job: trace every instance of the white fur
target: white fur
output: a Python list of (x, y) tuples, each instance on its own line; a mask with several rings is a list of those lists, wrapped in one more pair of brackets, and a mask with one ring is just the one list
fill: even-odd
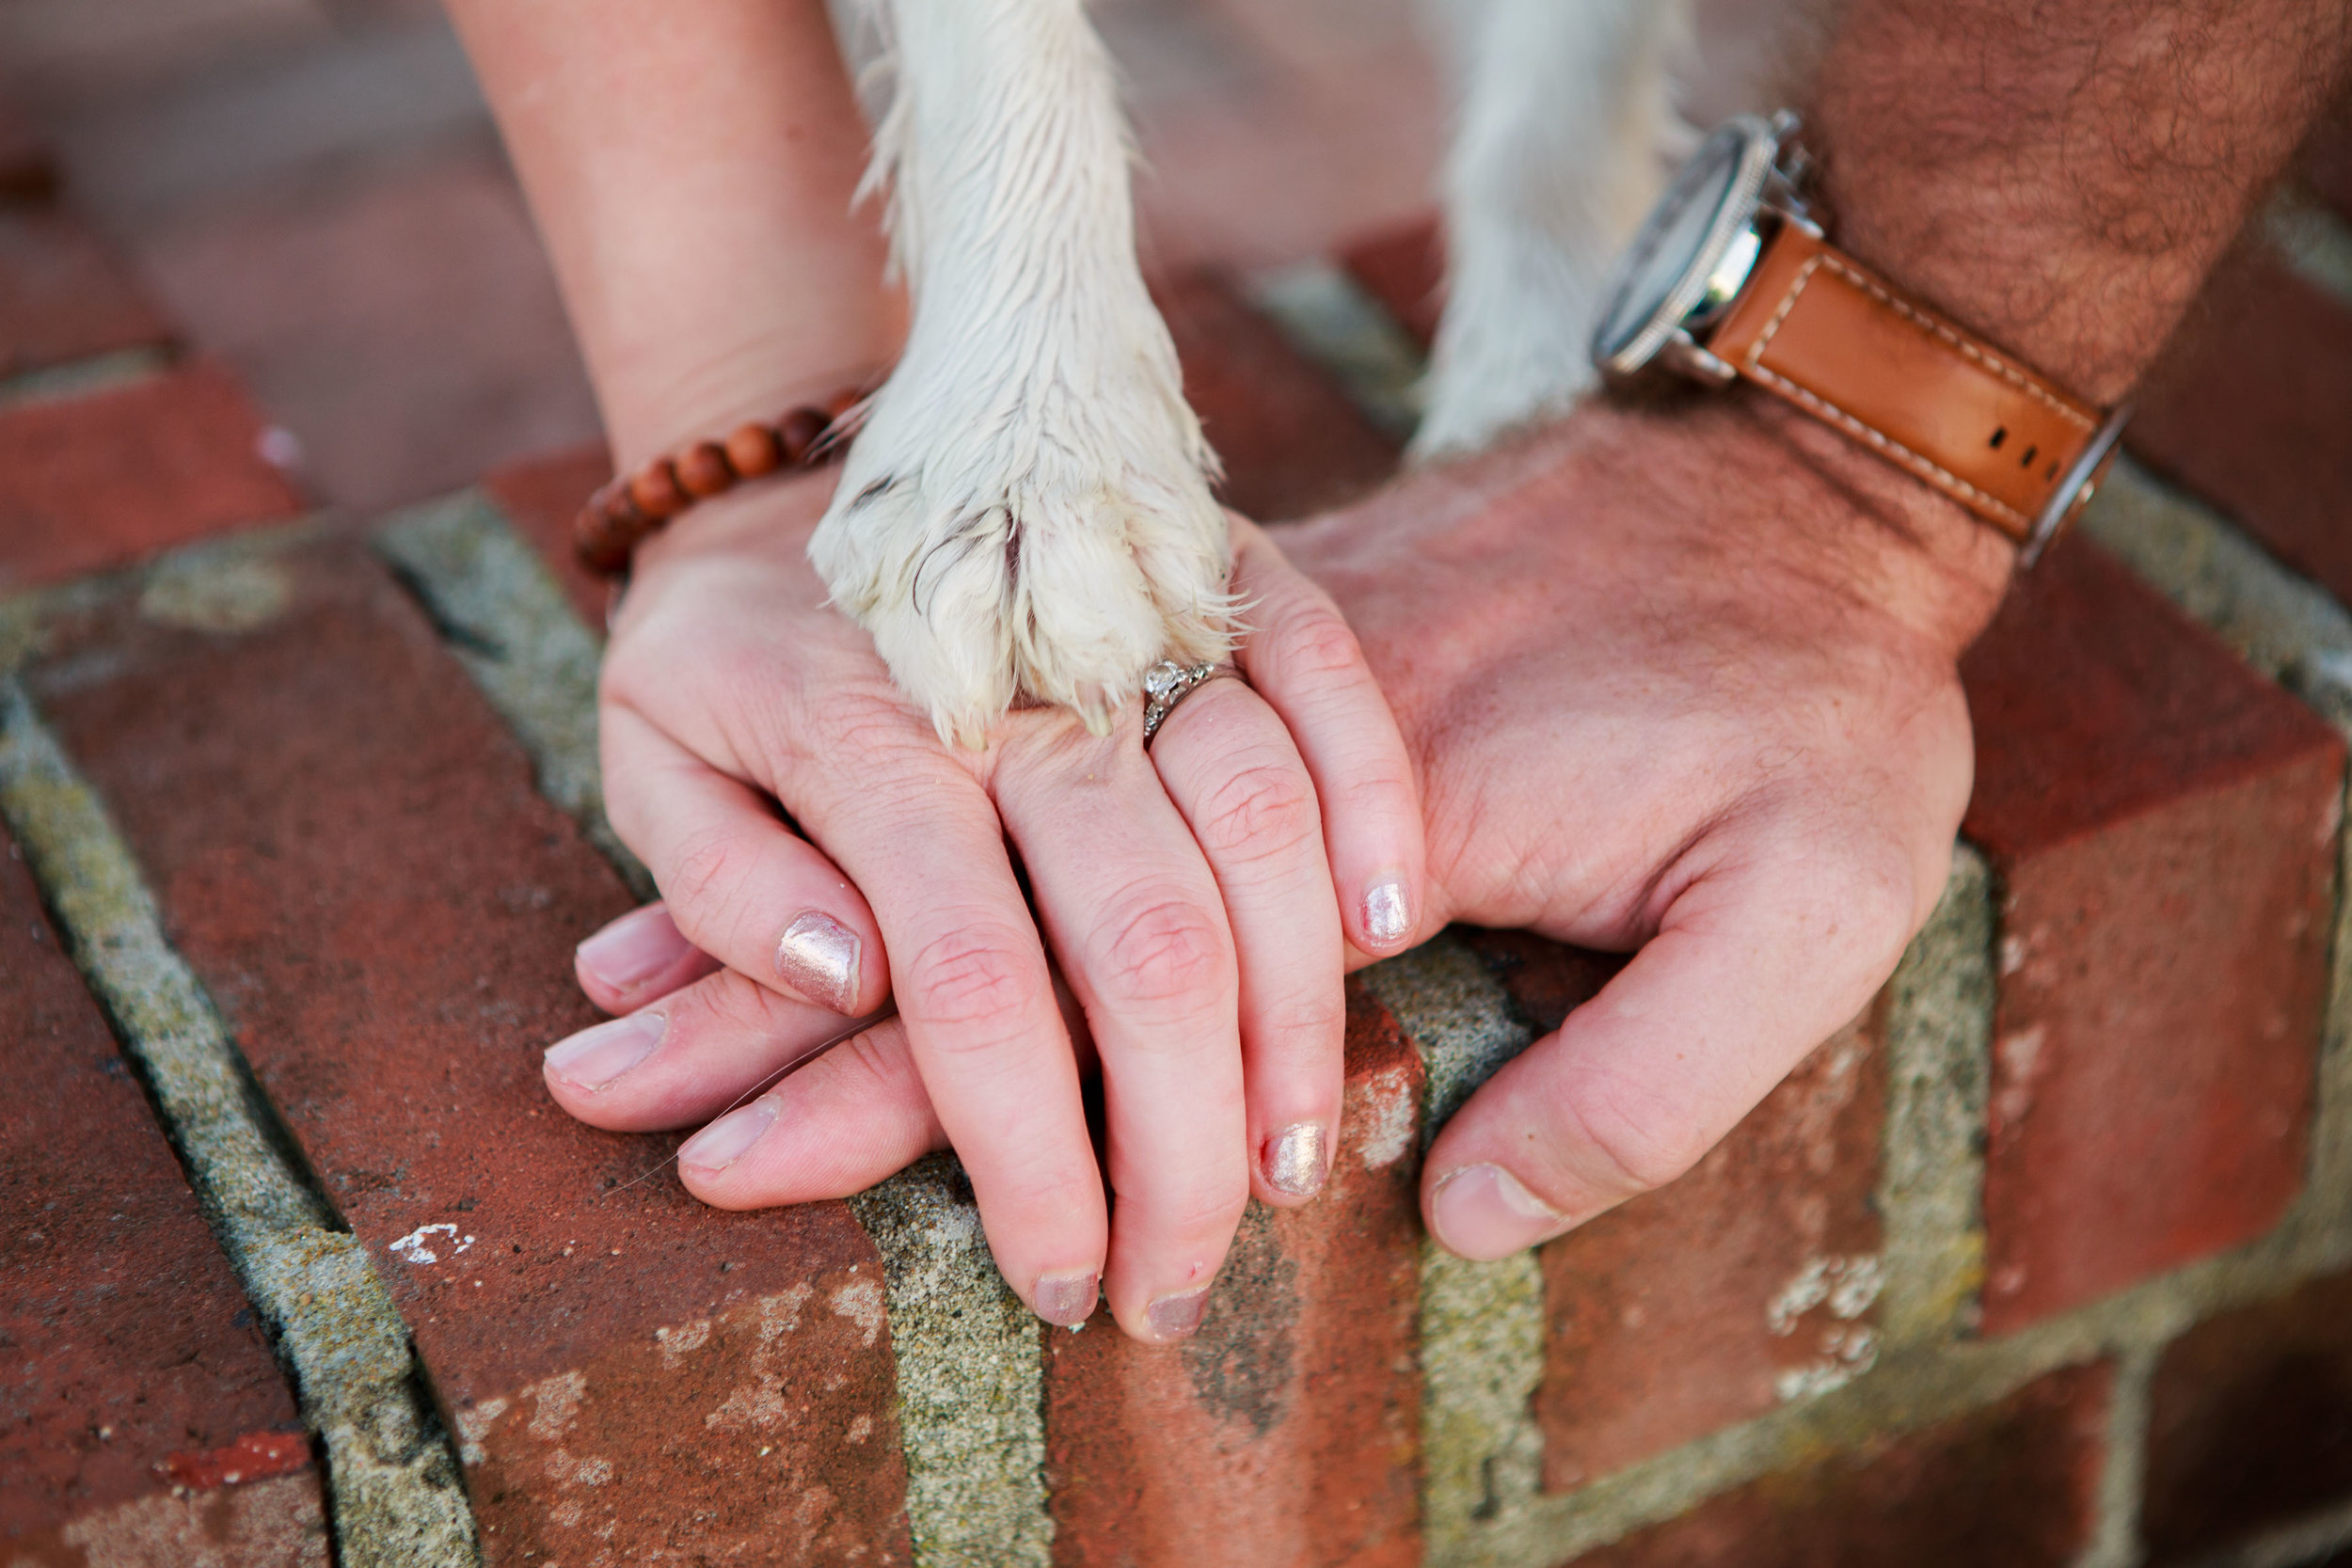
[(885, 0), (881, 44), (893, 92), (876, 135), (876, 179), (890, 182), (893, 251), (913, 293), (914, 320), (900, 364), (866, 407), (837, 493), (809, 548), (836, 602), (869, 629), (901, 686), (930, 711), (942, 734), (973, 743), (1019, 694), (1074, 708), (1098, 729), (1138, 698), (1142, 674), (1163, 657), (1193, 663), (1223, 657), (1232, 640), (1225, 520), (1210, 491), (1216, 462), (1184, 397), (1172, 341), (1145, 291), (1135, 251), (1128, 143), (1109, 60), (1076, 0)]
[[(898, 368), (867, 405), (836, 496), (809, 549), (836, 603), (869, 629), (901, 686), (930, 711), (942, 735), (977, 744), (989, 724), (1022, 696), (1074, 708), (1098, 729), (1137, 698), (1143, 672), (1164, 657), (1189, 663), (1223, 657), (1233, 635), (1224, 517), (1210, 495), (1216, 465), (1184, 400), (1172, 342), (1143, 285), (1135, 252), (1128, 142), (1110, 62), (1077, 0), (832, 0), (878, 122), (872, 184), (888, 183), (894, 255), (913, 292), (913, 326)], [(1692, 0), (1427, 0), (1450, 44), (1463, 109), (1445, 179), (1450, 303), (1438, 334), (1416, 457), (1478, 449), (1512, 427), (1564, 411), (1593, 382), (1587, 346), (1601, 278), (1691, 137), (1671, 105), (1667, 66)]]
[(1588, 344), (1605, 273), (1661, 189), (1666, 170), (1693, 144), (1672, 105), (1668, 63), (1686, 31), (1686, 0), (1431, 0), (1432, 16), (1449, 44), (1460, 104), (1459, 124), (1444, 176), (1449, 291), (1426, 388), (1427, 411), (1412, 446), (1417, 458), (1473, 451), (1513, 427), (1562, 413), (1594, 384)]

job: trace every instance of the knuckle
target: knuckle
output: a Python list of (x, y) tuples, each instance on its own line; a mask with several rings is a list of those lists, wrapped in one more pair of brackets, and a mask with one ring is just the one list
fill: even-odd
[(1319, 816), (1311, 786), (1302, 770), (1277, 762), (1267, 761), (1246, 766), (1218, 782), (1204, 800), (1200, 831), (1204, 847), (1226, 858), (1244, 861), (1278, 854), (1295, 847), (1319, 831)]
[(1319, 602), (1294, 609), (1274, 629), (1267, 641), (1284, 678), (1320, 684), (1355, 673), (1365, 667), (1359, 638), (1334, 609)]
[(1228, 960), (1221, 933), (1204, 911), (1181, 896), (1146, 896), (1113, 911), (1098, 927), (1089, 948), (1095, 981), (1122, 1000), (1141, 1003), (1168, 1002), (1189, 998), (1218, 982)]
[(1697, 1123), (1673, 1107), (1642, 1099), (1629, 1099), (1604, 1083), (1593, 1085), (1571, 1104), (1577, 1131), (1602, 1167), (1602, 1180), (1629, 1196), (1664, 1187), (1694, 1167), (1715, 1143)]
[(676, 848), (660, 889), (681, 930), (690, 937), (713, 931), (727, 924), (739, 911), (746, 881), (746, 864), (752, 847), (742, 834), (724, 831), (706, 831), (682, 841)]
[(920, 947), (910, 966), (902, 995), (917, 1017), (949, 1028), (975, 1025), (1020, 1014), (1046, 986), (1041, 964), (1008, 928), (977, 923), (960, 927)]

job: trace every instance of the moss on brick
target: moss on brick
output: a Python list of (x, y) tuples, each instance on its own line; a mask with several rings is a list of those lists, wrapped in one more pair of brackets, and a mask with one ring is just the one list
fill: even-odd
[(1053, 1523), (1046, 1505), (1041, 1324), (1000, 1278), (961, 1165), (945, 1154), (930, 1157), (850, 1202), (883, 1258), (902, 1442), (908, 1472), (907, 1507), (917, 1568), (1046, 1568), (1052, 1561)]

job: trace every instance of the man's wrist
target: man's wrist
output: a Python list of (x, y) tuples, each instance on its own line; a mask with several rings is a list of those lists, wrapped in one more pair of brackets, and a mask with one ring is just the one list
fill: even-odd
[(1723, 488), (1752, 489), (1762, 503), (1761, 513), (1742, 505), (1724, 509), (1726, 528), (1778, 528), (1787, 537), (1777, 551), (1790, 567), (1834, 592), (1876, 605), (1956, 657), (1989, 623), (2014, 575), (2018, 548), (2010, 539), (1949, 499), (1797, 408), (1744, 387), (1721, 402), (1721, 428), (1694, 436), (1724, 467)]
[(2110, 406), (2127, 395), (2315, 111), (2352, 40), (2352, 23), (2332, 0), (2091, 0), (2071, 8), (2027, 7), (2011, 0), (1854, 0), (1821, 67), (1807, 133), (1820, 152), (1824, 191), (1841, 247), (2088, 401)]

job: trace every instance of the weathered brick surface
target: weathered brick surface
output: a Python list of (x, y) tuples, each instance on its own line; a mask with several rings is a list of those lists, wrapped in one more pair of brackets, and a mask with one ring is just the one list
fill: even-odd
[(1302, 357), (1272, 324), (1242, 299), (1223, 274), (1203, 271), (1162, 281), (1154, 291), (1182, 360), (1185, 393), (1226, 467), (1221, 499), (1245, 515), (1263, 522), (1294, 518), (1343, 503), (1385, 479), (1395, 467), (1397, 453), (1324, 372)]
[(199, 537), (296, 514), (302, 504), (282, 475), (256, 451), (263, 422), (232, 379), (217, 367), (200, 363), (85, 396), (0, 408), (0, 589), (57, 579), (115, 566)]
[(2152, 1387), (2142, 1530), (2153, 1563), (2194, 1561), (2264, 1529), (2352, 1501), (2352, 1275), (2312, 1281), (2280, 1298), (2217, 1317), (2193, 1327), (2165, 1350)]
[[(1545, 1439), (1545, 1486), (1567, 1491), (1719, 1428), (1848, 1382), (1876, 1360), (1881, 1227), (1873, 1203), (1885, 1104), (1885, 1070), (1875, 1010), (1816, 1051), (1690, 1173), (1542, 1248), (1547, 1319), (1545, 1373), (1534, 1404)], [(1622, 959), (1568, 949), (1524, 933), (1480, 932), (1470, 938), (1536, 1029), (1548, 1033), (1613, 974)]]
[(2261, 1234), (2278, 1219), (2303, 1179), (2326, 975), (2328, 919), (2344, 756), (2334, 734), (2086, 540), (2073, 540), (2021, 583), (1963, 667), (1978, 736), (1978, 784), (1963, 832), (1989, 853), (2001, 885), (1998, 987), (1985, 1177), (1985, 1329), (2003, 1333)]
[(161, 318), (93, 233), (71, 214), (50, 207), (0, 208), (0, 378), (112, 352), (162, 345), (170, 335)]
[(1343, 250), (1340, 263), (1424, 349), (1434, 341), (1443, 304), (1444, 261), (1443, 243), (1438, 221), (1432, 216), (1362, 238)]
[(289, 1568), (327, 1562), (319, 1477), (289, 1390), (106, 1025), (62, 951), (12, 842), (0, 831), (0, 1052), (20, 1089), (0, 1112), (0, 1560), (10, 1563), (173, 1563), (194, 1568)]
[(571, 944), (628, 903), (612, 872), (532, 787), (527, 764), (414, 608), (356, 546), (326, 545), (246, 563), (232, 592), (111, 604), (66, 626), (31, 687), (149, 872), (174, 940), (217, 1001), (326, 1192), (372, 1251), (455, 1425), (492, 1563), (757, 1560), (788, 1564), (909, 1560), (880, 1260), (840, 1204), (733, 1215), (701, 1208), (661, 1168), (670, 1140), (599, 1133), (557, 1112), (540, 1087), (539, 1049), (594, 1018), (570, 980)]
[(1421, 1560), (1418, 1515), (1420, 1385), (1414, 1370), (1418, 1227), (1413, 1147), (1422, 1072), (1418, 1056), (1380, 1004), (1351, 988), (1345, 1124), (1330, 1184), (1312, 1205), (1281, 1212), (1252, 1206), (1220, 1275), (1200, 1335), (1171, 1351), (1124, 1339), (1104, 1312), (1078, 1334), (1046, 1331), (1048, 1476), (1057, 1528), (1055, 1560), (1068, 1568), (1179, 1568), (1228, 1562), (1272, 1568), (1405, 1568)]
[(2056, 1568), (2074, 1562), (2090, 1541), (2102, 1462), (2112, 1368), (2102, 1363), (2051, 1372), (1988, 1409), (1751, 1483), (1613, 1545), (1574, 1558), (1579, 1568)]
[(2352, 309), (2296, 273), (2267, 249), (2249, 246), (2228, 259), (2147, 381), (2128, 440), (2136, 455), (2217, 507), (2287, 562), (2324, 584), (2340, 600), (2352, 601), (2352, 532), (2343, 523), (2352, 500)]

